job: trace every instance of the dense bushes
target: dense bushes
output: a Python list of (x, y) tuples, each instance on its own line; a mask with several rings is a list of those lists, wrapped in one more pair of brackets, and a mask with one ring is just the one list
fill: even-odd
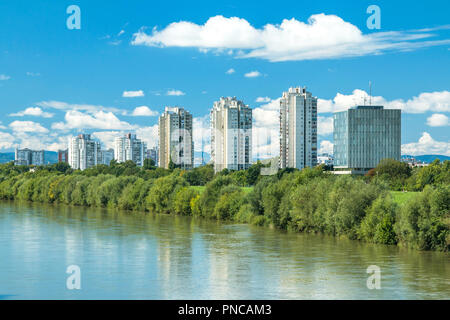
[[(449, 162), (435, 162), (428, 167), (412, 170), (391, 160), (385, 160), (372, 173), (364, 177), (334, 175), (323, 171), (323, 167), (309, 168), (302, 170), (285, 169), (272, 176), (262, 176), (257, 173), (264, 166), (259, 162), (246, 171), (223, 171), (214, 175), (213, 167), (209, 165), (186, 171), (177, 168), (169, 170), (154, 167), (153, 163), (147, 163), (144, 168), (137, 167), (132, 162), (118, 163), (112, 162), (110, 167), (102, 165), (83, 171), (75, 171), (63, 165), (41, 167), (34, 172), (29, 172), (22, 167), (9, 164), (0, 165), (0, 199), (20, 200), (122, 209), (197, 216), (221, 220), (232, 220), (237, 222), (271, 226), (290, 231), (320, 233), (383, 244), (396, 244), (422, 250), (435, 250), (448, 251), (450, 247), (450, 199)], [(393, 199), (389, 190), (403, 189), (424, 190), (401, 205)]]

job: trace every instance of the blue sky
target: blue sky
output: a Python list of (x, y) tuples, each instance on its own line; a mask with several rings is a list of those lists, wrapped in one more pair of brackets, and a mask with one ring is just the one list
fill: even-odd
[[(410, 154), (450, 154), (449, 128), (450, 96), (450, 56), (449, 2), (431, 0), (425, 5), (411, 1), (188, 1), (157, 2), (153, 1), (74, 1), (0, 1), (0, 104), (3, 111), (0, 116), (0, 152), (11, 151), (16, 146), (56, 150), (65, 146), (68, 137), (79, 132), (91, 132), (107, 147), (111, 146), (114, 136), (127, 131), (135, 132), (151, 146), (157, 141), (157, 116), (167, 106), (180, 105), (191, 111), (195, 118), (194, 133), (197, 151), (203, 146), (207, 152), (209, 135), (207, 117), (210, 107), (221, 96), (236, 96), (254, 109), (254, 156), (263, 158), (277, 154), (277, 98), (291, 86), (306, 86), (319, 100), (319, 141), (322, 151), (330, 151), (332, 147), (332, 111), (341, 110), (362, 103), (372, 81), (373, 102), (403, 108), (402, 152)], [(66, 7), (77, 4), (81, 11), (81, 30), (68, 30)], [(375, 3), (381, 10), (381, 29), (368, 29), (366, 8)]]

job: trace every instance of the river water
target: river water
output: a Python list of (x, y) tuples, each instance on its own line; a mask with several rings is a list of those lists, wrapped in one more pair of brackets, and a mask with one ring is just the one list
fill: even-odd
[[(413, 251), (392, 246), (376, 245), (318, 235), (297, 234), (240, 224), (229, 224), (178, 216), (158, 215), (99, 209), (11, 202), (0, 202), (0, 299), (450, 299), (450, 254)], [(66, 283), (69, 276), (67, 268), (73, 264), (79, 267), (81, 289), (68, 290)], [(367, 268), (372, 265), (379, 266), (381, 289), (369, 289)]]

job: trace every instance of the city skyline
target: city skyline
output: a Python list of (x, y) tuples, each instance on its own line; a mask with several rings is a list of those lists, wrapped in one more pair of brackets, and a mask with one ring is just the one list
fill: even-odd
[[(48, 3), (45, 13), (38, 4), (27, 4), (32, 16), (27, 15), (14, 4), (0, 4), (0, 27), (5, 31), (0, 44), (0, 100), (5, 111), (0, 117), (0, 152), (12, 151), (17, 147), (56, 151), (64, 148), (68, 137), (85, 131), (100, 140), (105, 149), (113, 147), (115, 137), (132, 131), (142, 138), (149, 148), (156, 146), (158, 139), (158, 118), (166, 106), (180, 106), (191, 111), (193, 118), (193, 134), (196, 163), (201, 163), (200, 151), (210, 154), (209, 137), (209, 111), (211, 104), (221, 96), (237, 96), (253, 108), (253, 154), (261, 158), (270, 158), (278, 148), (278, 104), (282, 91), (302, 84), (318, 98), (318, 153), (333, 153), (332, 112), (370, 102), (390, 108), (402, 108), (402, 154), (440, 154), (449, 156), (448, 115), (450, 108), (450, 83), (444, 71), (449, 65), (449, 31), (445, 10), (430, 13), (415, 3), (379, 1), (382, 20), (380, 31), (366, 28), (368, 3), (336, 4), (331, 1), (309, 5), (307, 9), (300, 3), (289, 4), (289, 11), (280, 3), (263, 2), (256, 10), (251, 5), (235, 2), (227, 6), (204, 2), (193, 3), (188, 7), (181, 2), (171, 7), (172, 15), (160, 14), (168, 9), (168, 4), (129, 4), (119, 1), (109, 5), (108, 24), (102, 6), (79, 0), (82, 17), (81, 30), (68, 30), (65, 24), (67, 3)], [(279, 39), (285, 39), (288, 31), (299, 36), (299, 44), (291, 48), (282, 42), (278, 53), (274, 51), (272, 38), (263, 31), (271, 29)], [(212, 39), (205, 36), (212, 26), (222, 26), (245, 36), (245, 44), (217, 31)], [(328, 35), (336, 40), (336, 46), (329, 38), (320, 36), (320, 26), (333, 25), (336, 32)], [(193, 42), (180, 42), (177, 36), (182, 26), (188, 27)], [(344, 33), (353, 45), (338, 51)], [(310, 48), (327, 48), (327, 56)], [(372, 81), (372, 98), (368, 97), (369, 81)], [(271, 139), (258, 139), (268, 133)], [(310, 44), (302, 34), (314, 40)], [(398, 37), (388, 38), (391, 31)], [(41, 19), (48, 21), (41, 25)]]

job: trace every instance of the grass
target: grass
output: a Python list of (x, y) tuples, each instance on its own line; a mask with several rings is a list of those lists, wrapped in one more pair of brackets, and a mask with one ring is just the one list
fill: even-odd
[[(191, 188), (199, 192), (200, 193), (202, 193), (205, 189), (207, 187), (203, 186), (191, 186)], [(252, 191), (253, 189), (253, 187), (241, 187), (241, 188), (244, 193), (248, 193)]]
[(395, 202), (400, 205), (404, 204), (406, 202), (410, 199), (419, 194), (421, 192), (409, 192), (395, 191), (391, 191), (391, 193)]

